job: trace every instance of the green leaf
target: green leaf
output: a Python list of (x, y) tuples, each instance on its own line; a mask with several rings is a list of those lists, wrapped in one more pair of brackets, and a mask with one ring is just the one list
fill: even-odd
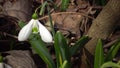
[(65, 67), (67, 63), (67, 61), (65, 60), (60, 68), (65, 68)]
[(70, 68), (71, 66), (70, 59), (69, 46), (67, 44), (66, 40), (62, 34), (62, 33), (58, 31), (56, 34), (54, 39), (55, 41), (54, 47), (55, 49), (57, 62), (57, 67), (59, 67), (63, 64), (66, 59), (67, 62), (65, 68)]
[(50, 26), (52, 30), (53, 38), (55, 36), (55, 32), (53, 23), (52, 22), (52, 17), (50, 13), (50, 8), (51, 7), (47, 6), (48, 13), (50, 22)]
[(95, 55), (94, 64), (94, 68), (99, 68), (104, 62), (104, 56), (103, 47), (101, 39), (99, 39), (95, 50)]
[(64, 11), (68, 8), (69, 4), (69, 0), (62, 0), (61, 9), (63, 11)]
[(45, 9), (45, 7), (47, 4), (46, 0), (42, 5), (41, 9), (39, 14), (42, 15)]
[(106, 63), (108, 61), (112, 61), (115, 56), (120, 48), (120, 39), (115, 43), (114, 43), (108, 52), (105, 58)]
[(117, 64), (112, 62), (107, 62), (103, 64), (100, 68), (106, 68), (111, 67), (114, 68), (112, 67), (116, 68), (120, 68), (120, 65)]
[(18, 24), (20, 27), (21, 28), (25, 26), (26, 25), (25, 22), (21, 21), (19, 21)]
[(49, 52), (44, 43), (41, 39), (39, 35), (37, 34), (33, 34), (29, 40), (30, 43), (32, 47), (42, 59), (48, 66), (48, 68), (56, 68), (53, 60)]
[(82, 37), (76, 42), (74, 46), (70, 47), (70, 50), (71, 56), (75, 54), (76, 54), (76, 52), (80, 50), (82, 48), (83, 48), (84, 45), (89, 41), (89, 37), (88, 36), (84, 36)]

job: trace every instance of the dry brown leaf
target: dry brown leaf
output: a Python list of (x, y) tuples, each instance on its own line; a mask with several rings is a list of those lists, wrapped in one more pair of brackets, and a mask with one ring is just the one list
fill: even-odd
[(6, 61), (7, 59), (7, 64), (11, 65), (13, 68), (36, 68), (36, 66), (31, 56), (31, 53), (27, 50), (28, 51), (17, 50), (13, 50), (11, 51), (5, 52), (11, 54), (5, 57)]
[(52, 17), (52, 21), (53, 19), (55, 26), (56, 24), (56, 28), (60, 29), (58, 30), (60, 31), (65, 35), (69, 34), (69, 32), (73, 34), (75, 34), (75, 35), (78, 39), (80, 36), (80, 29), (79, 28), (82, 17), (81, 15), (71, 14), (61, 14), (57, 15), (53, 15)]
[(7, 13), (7, 15), (15, 17), (19, 19), (20, 20), (22, 20), (26, 22), (27, 20), (28, 22), (31, 17), (32, 11), (32, 0), (17, 0), (13, 2), (12, 2), (8, 0), (3, 4), (3, 8), (6, 15)]

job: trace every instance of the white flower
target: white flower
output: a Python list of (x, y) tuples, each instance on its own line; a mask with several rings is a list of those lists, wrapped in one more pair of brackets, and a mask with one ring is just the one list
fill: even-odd
[(31, 33), (33, 32), (34, 33), (38, 33), (38, 31), (40, 35), (42, 40), (45, 42), (49, 42), (47, 43), (52, 42), (52, 36), (50, 32), (46, 29), (46, 27), (41, 24), (38, 20), (32, 19), (31, 20), (31, 21), (21, 29), (18, 35), (18, 39), (19, 41), (23, 41), (27, 40)]

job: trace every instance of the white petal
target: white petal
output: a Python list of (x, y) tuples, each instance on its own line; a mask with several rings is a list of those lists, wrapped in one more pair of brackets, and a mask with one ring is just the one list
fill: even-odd
[(43, 41), (48, 43), (52, 42), (52, 36), (50, 32), (49, 32), (45, 26), (43, 26), (38, 20), (39, 30), (41, 38)]
[(27, 40), (30, 35), (32, 31), (32, 25), (34, 21), (33, 18), (30, 22), (21, 29), (18, 35), (18, 39), (19, 41), (23, 41)]
[(32, 27), (32, 32), (36, 34), (39, 32), (39, 26), (37, 22), (38, 22), (38, 20), (34, 20)]

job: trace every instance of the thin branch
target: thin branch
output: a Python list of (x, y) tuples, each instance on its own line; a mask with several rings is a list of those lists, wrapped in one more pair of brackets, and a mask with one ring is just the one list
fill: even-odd
[[(58, 12), (60, 13), (55, 13), (51, 14), (51, 16), (55, 15), (66, 14), (72, 14), (81, 15), (87, 17), (91, 19), (96, 19), (92, 17), (87, 15), (88, 14), (83, 13), (73, 12)], [(48, 15), (45, 16), (38, 19), (41, 20), (45, 19), (49, 17)]]
[(6, 36), (12, 37), (13, 38), (18, 39), (18, 37), (14, 35), (9, 34), (5, 32), (1, 32), (0, 30), (0, 34), (1, 33)]

